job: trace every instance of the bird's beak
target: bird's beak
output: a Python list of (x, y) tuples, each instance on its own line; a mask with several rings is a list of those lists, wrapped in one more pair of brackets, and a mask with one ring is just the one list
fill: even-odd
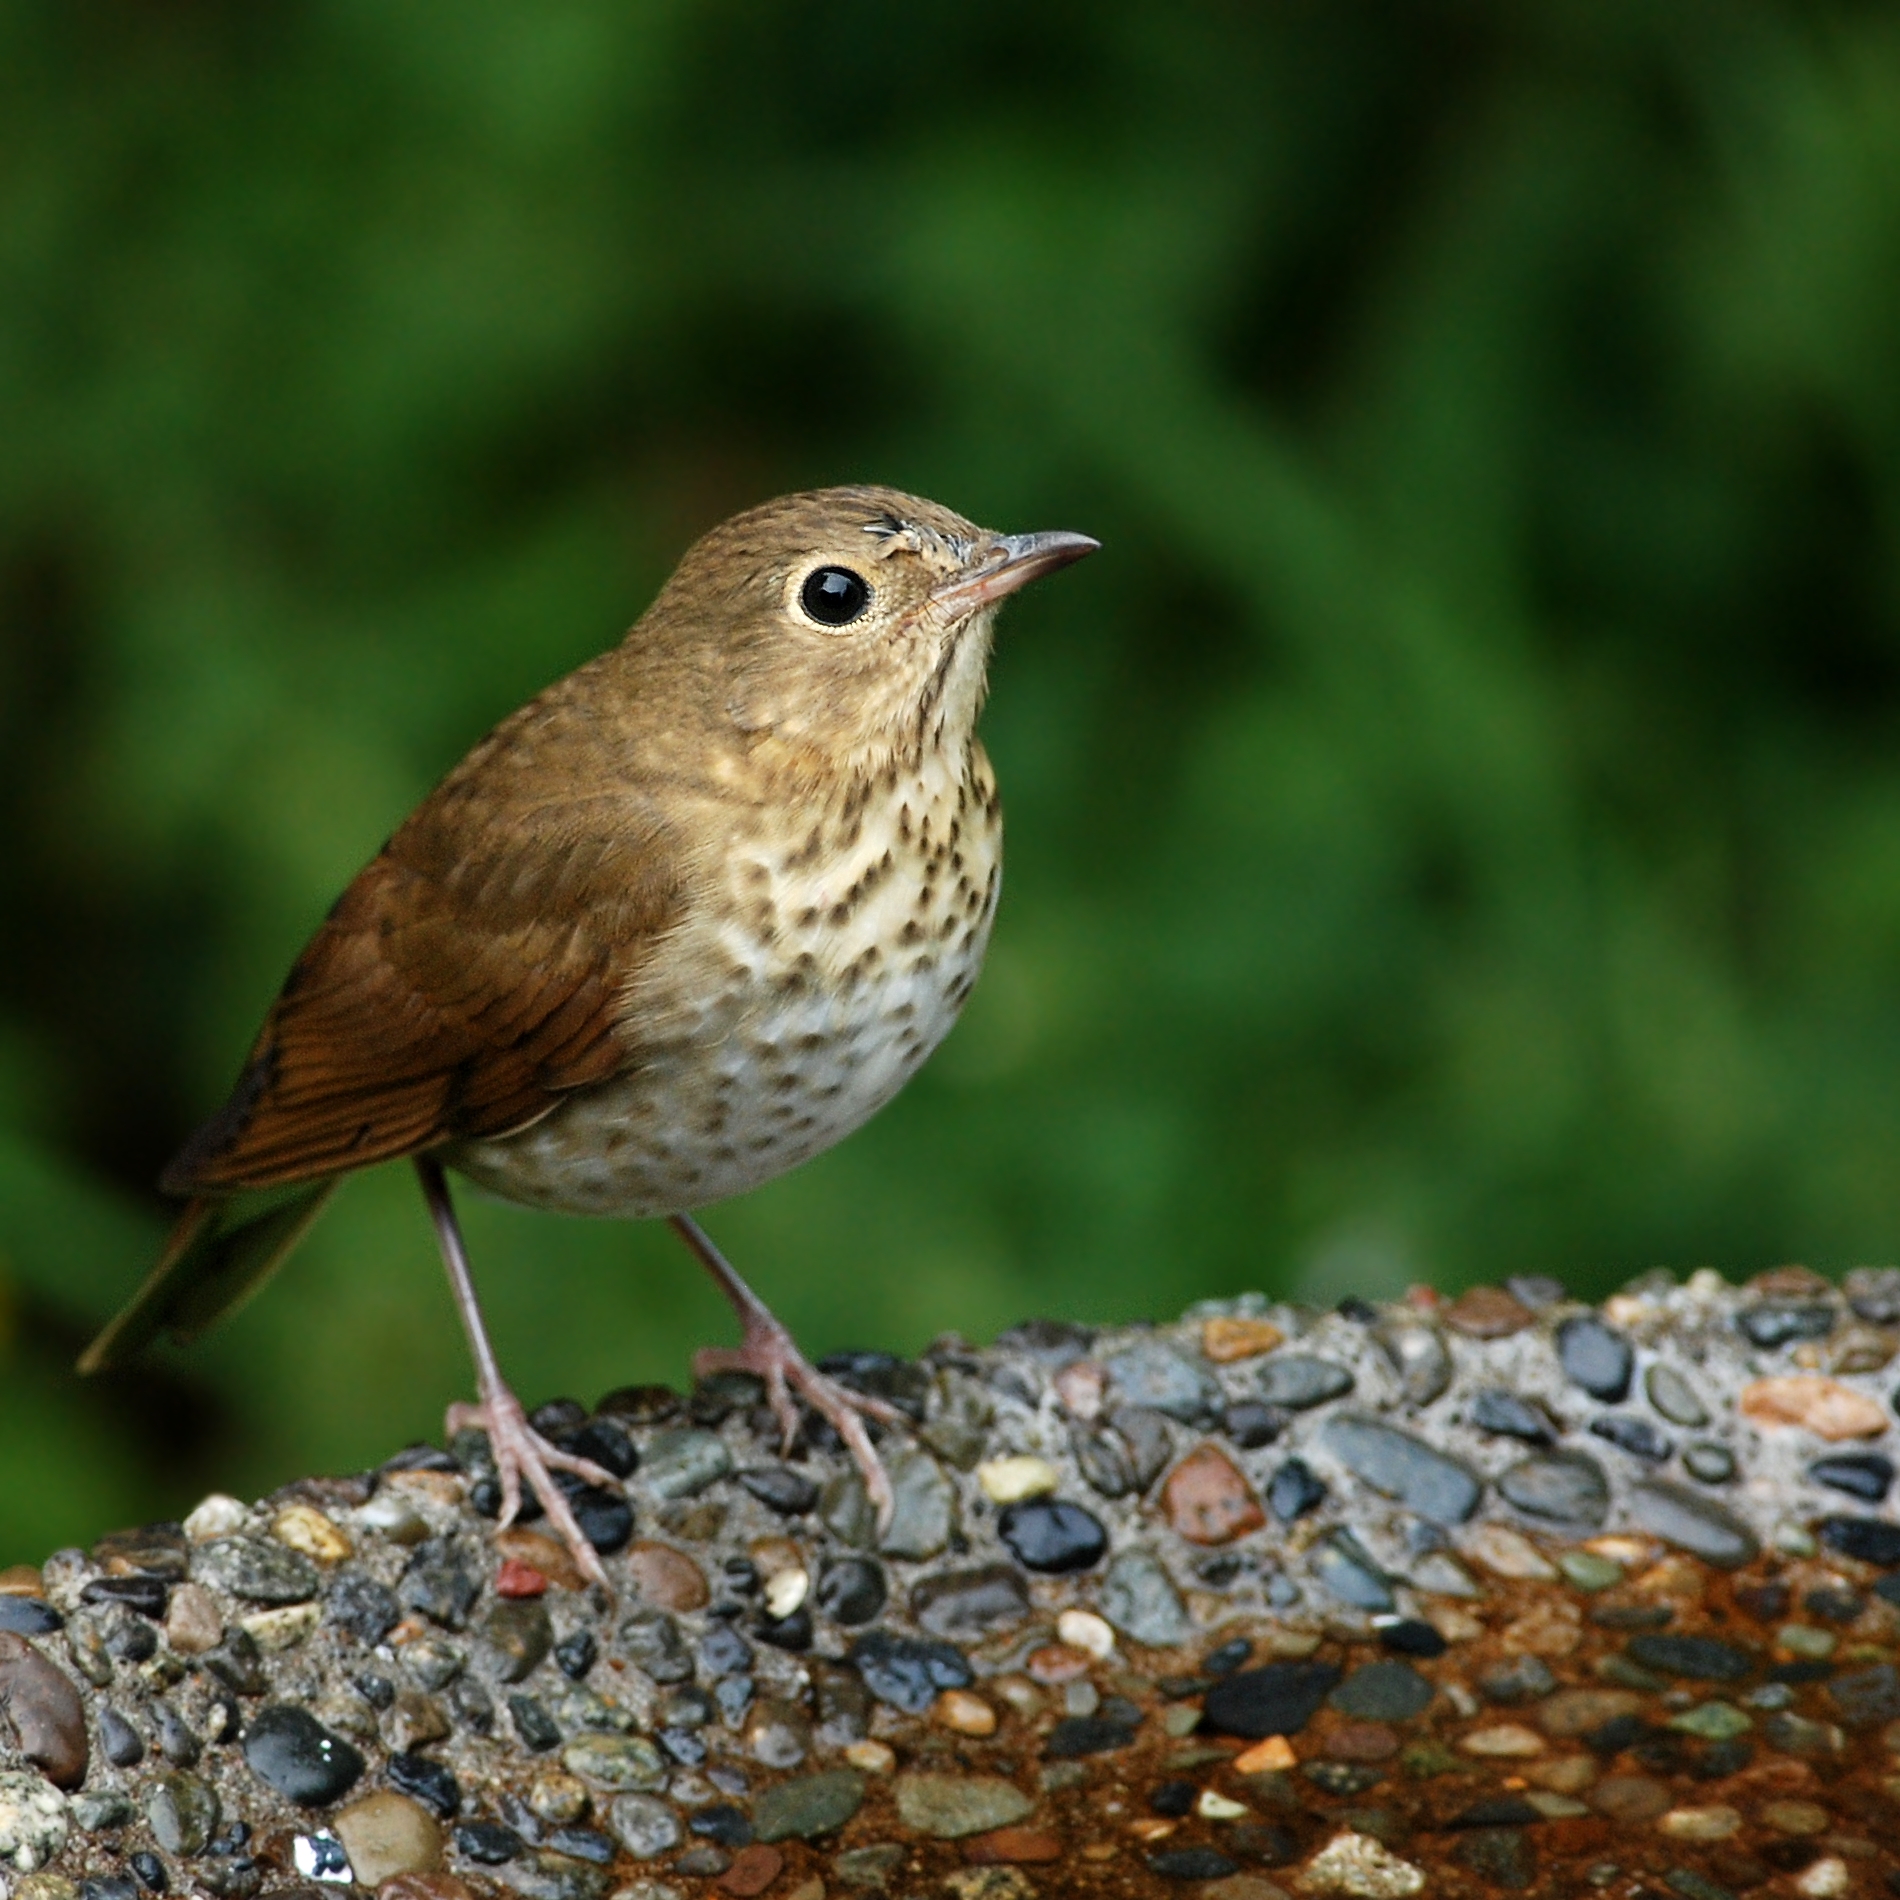
[(1101, 543), (1085, 535), (1064, 531), (998, 536), (964, 573), (933, 591), (933, 603), (956, 617), (992, 604), (1044, 574), (1066, 566), (1098, 550)]

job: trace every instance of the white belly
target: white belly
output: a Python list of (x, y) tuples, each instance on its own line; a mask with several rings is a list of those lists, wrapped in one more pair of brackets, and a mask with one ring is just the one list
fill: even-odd
[(849, 849), (810, 869), (794, 868), (783, 853), (736, 851), (728, 872), (733, 902), (718, 925), (703, 921), (677, 941), (639, 998), (645, 1053), (628, 1074), (575, 1096), (519, 1135), (465, 1144), (447, 1157), (462, 1173), (505, 1198), (570, 1213), (630, 1217), (685, 1212), (746, 1192), (807, 1160), (855, 1130), (906, 1083), (951, 1029), (982, 965), (1000, 884), (999, 831), (992, 801), (986, 814), (935, 785), (917, 823), (935, 826), (935, 869), (918, 876), (879, 867), (911, 863), (891, 829), (861, 824)]

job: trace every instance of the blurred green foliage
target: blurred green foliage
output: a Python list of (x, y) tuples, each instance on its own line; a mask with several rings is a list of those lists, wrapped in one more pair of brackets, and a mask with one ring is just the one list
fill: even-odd
[[(693, 533), (773, 491), (857, 478), (910, 486), (1002, 528), (1085, 527), (1107, 550), (1006, 616), (987, 730), (1010, 810), (1010, 872), (990, 969), (951, 1044), (901, 1100), (851, 1143), (709, 1223), (815, 1350), (988, 1332), (1030, 1311), (1128, 1317), (1250, 1284), (1336, 1295), (1551, 1269), (1594, 1291), (1645, 1265), (1890, 1258), (1900, 1211), (1900, 21), (1882, 6), (1546, 0), (1247, 6), (1232, 0), (848, 0), (0, 2), (0, 1562), (309, 1467), (350, 1468), (431, 1429), (469, 1380), (417, 1196), (401, 1168), (354, 1181), (282, 1280), (200, 1349), (82, 1388), (70, 1357), (144, 1270), (165, 1218), (149, 1180), (224, 1089), (283, 970), (338, 888), (435, 777), (505, 710), (619, 635)], [(569, 1223), (470, 1199), (470, 1236), (506, 1360), (529, 1399), (662, 1376), (729, 1322), (664, 1230)]]

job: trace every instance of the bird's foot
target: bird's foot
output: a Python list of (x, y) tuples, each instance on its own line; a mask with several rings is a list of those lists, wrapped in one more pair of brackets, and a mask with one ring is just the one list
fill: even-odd
[(797, 1437), (801, 1423), (790, 1393), (794, 1390), (838, 1432), (862, 1478), (881, 1534), (888, 1529), (895, 1511), (891, 1484), (863, 1423), (867, 1417), (885, 1424), (902, 1424), (904, 1415), (886, 1402), (852, 1390), (817, 1370), (804, 1356), (788, 1332), (775, 1318), (761, 1314), (747, 1317), (742, 1344), (736, 1348), (705, 1348), (695, 1354), (692, 1365), (696, 1378), (733, 1370), (760, 1377), (788, 1453)]
[(460, 1430), (477, 1429), (486, 1433), (503, 1497), (496, 1527), (503, 1530), (513, 1522), (520, 1508), (523, 1480), (542, 1504), (552, 1528), (558, 1533), (584, 1575), (611, 1593), (611, 1587), (597, 1553), (580, 1528), (565, 1494), (552, 1476), (555, 1469), (567, 1471), (589, 1484), (614, 1491), (620, 1487), (613, 1475), (591, 1461), (560, 1450), (531, 1427), (519, 1399), (503, 1385), (489, 1392), (481, 1405), (455, 1404), (448, 1409), (445, 1426), (450, 1437)]

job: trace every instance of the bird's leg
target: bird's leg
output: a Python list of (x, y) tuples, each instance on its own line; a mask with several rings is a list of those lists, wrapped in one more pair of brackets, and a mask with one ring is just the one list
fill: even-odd
[(559, 1450), (531, 1427), (520, 1401), (503, 1380), (483, 1321), (444, 1171), (432, 1157), (417, 1156), (415, 1163), (477, 1373), (479, 1404), (450, 1406), (445, 1424), (449, 1434), (472, 1427), (486, 1431), (503, 1494), (497, 1528), (506, 1528), (518, 1514), (524, 1478), (584, 1574), (603, 1588), (612, 1589), (596, 1552), (581, 1530), (550, 1468), (571, 1472), (590, 1484), (614, 1490), (616, 1478), (593, 1462)]
[(739, 1348), (705, 1348), (694, 1355), (693, 1369), (697, 1377), (720, 1371), (743, 1371), (760, 1377), (789, 1451), (800, 1425), (787, 1387), (793, 1388), (838, 1431), (863, 1479), (881, 1533), (889, 1527), (895, 1504), (887, 1475), (862, 1421), (867, 1416), (887, 1424), (902, 1423), (902, 1414), (884, 1401), (852, 1391), (818, 1371), (804, 1356), (784, 1326), (750, 1288), (694, 1220), (681, 1213), (669, 1221), (714, 1280), (740, 1319), (744, 1335)]

